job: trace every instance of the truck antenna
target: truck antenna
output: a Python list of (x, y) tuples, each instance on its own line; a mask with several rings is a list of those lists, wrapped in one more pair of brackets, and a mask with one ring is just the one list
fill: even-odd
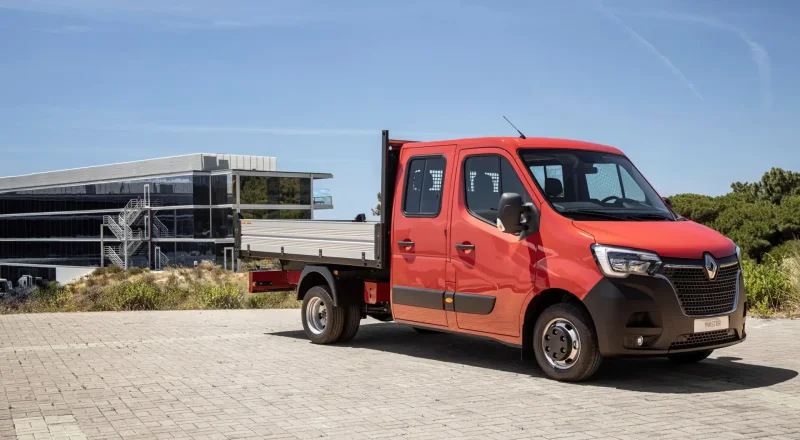
[(526, 139), (526, 136), (515, 126), (514, 125), (509, 119), (504, 116), (503, 117), (519, 134), (521, 139)]

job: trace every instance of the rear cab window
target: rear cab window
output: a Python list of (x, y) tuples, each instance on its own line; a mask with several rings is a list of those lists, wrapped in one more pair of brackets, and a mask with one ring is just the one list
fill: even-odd
[(412, 157), (409, 161), (408, 170), (405, 179), (402, 211), (405, 217), (437, 217), (441, 210), (443, 181), (446, 165), (446, 159), (442, 156), (424, 156), (422, 157)]

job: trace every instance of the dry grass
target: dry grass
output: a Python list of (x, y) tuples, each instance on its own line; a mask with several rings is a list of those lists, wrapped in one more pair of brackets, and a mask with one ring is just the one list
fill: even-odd
[(248, 273), (234, 273), (210, 264), (203, 264), (193, 268), (169, 268), (159, 273), (136, 268), (125, 271), (115, 267), (97, 269), (93, 274), (74, 283), (62, 287), (51, 285), (10, 298), (4, 298), (0, 305), (0, 313), (143, 310), (180, 310), (234, 308), (298, 308), (300, 304), (295, 298), (294, 292), (280, 292), (260, 294), (248, 294)]
[(791, 255), (784, 259), (782, 263), (782, 270), (785, 274), (788, 280), (790, 287), (790, 291), (789, 298), (786, 305), (786, 315), (793, 317), (800, 317), (800, 246), (796, 246)]

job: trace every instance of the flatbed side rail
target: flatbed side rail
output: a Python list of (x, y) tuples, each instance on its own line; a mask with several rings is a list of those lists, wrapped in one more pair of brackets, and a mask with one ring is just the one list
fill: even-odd
[(368, 267), (379, 267), (377, 245), (379, 222), (328, 221), (314, 220), (253, 220), (241, 219), (240, 224), (240, 237), (239, 250), (242, 258), (272, 258), (307, 262)]

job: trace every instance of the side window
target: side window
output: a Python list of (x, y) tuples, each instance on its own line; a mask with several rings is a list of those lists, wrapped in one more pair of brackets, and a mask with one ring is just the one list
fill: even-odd
[(524, 202), (529, 203), (531, 199), (514, 169), (508, 160), (498, 155), (469, 156), (464, 162), (464, 174), (465, 178), (464, 187), (467, 208), (473, 216), (495, 225), (497, 218), (497, 208), (501, 194), (508, 192), (514, 192), (521, 195)]
[(445, 160), (441, 157), (424, 157), (420, 158), (412, 158), (409, 162), (406, 178), (403, 205), (403, 213), (408, 216), (435, 216), (439, 214), (441, 207), (442, 190), (445, 167)]

